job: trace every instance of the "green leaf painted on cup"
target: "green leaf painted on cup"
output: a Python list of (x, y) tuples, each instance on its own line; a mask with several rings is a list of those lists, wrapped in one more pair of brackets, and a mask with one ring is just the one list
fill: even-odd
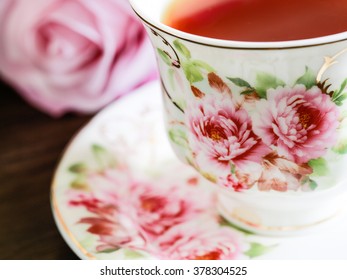
[(343, 103), (347, 98), (347, 92), (344, 92), (346, 88), (347, 84), (347, 79), (345, 79), (341, 84), (341, 85), (339, 89), (334, 91), (332, 95), (332, 100), (336, 105), (341, 106)]
[(347, 154), (347, 139), (344, 139), (340, 141), (339, 142), (336, 146), (334, 146), (332, 150), (336, 153), (339, 154), (344, 155), (342, 154)]
[(192, 60), (191, 63), (195, 66), (201, 69), (203, 69), (207, 71), (208, 73), (213, 72), (215, 72), (215, 69), (208, 64), (200, 60)]
[(306, 66), (305, 68), (305, 72), (303, 76), (299, 77), (295, 83), (296, 84), (301, 84), (305, 86), (307, 90), (311, 88), (315, 85), (316, 85), (316, 79), (315, 74), (312, 69), (311, 69)]
[(159, 55), (163, 61), (163, 62), (169, 66), (172, 66), (171, 58), (170, 57), (167, 53), (162, 50), (158, 48), (157, 47), (157, 51)]
[(170, 84), (171, 87), (174, 91), (176, 87), (175, 84), (176, 84), (175, 77), (175, 70), (173, 68), (169, 68), (168, 71), (168, 77)]
[(231, 174), (235, 174), (236, 172), (236, 166), (232, 163), (231, 162), (229, 163), (230, 167), (230, 172)]
[(316, 182), (309, 177), (310, 176), (305, 176), (300, 182), (302, 186), (307, 185), (310, 189), (310, 190), (314, 191), (318, 186), (317, 182)]
[(310, 179), (309, 182), (309, 186), (311, 190), (315, 190), (318, 186), (317, 182), (313, 181), (315, 180)]
[(341, 94), (343, 92), (347, 85), (347, 79), (345, 79), (342, 83), (339, 89), (334, 92), (332, 97), (334, 98)]
[(251, 243), (250, 244), (250, 249), (244, 253), (247, 256), (251, 258), (254, 258), (265, 254), (272, 250), (275, 246), (274, 245), (270, 246), (267, 246), (259, 243), (253, 242)]
[(241, 92), (240, 94), (243, 95), (249, 95), (255, 93), (256, 93), (255, 89), (251, 88), (249, 89), (247, 89)]
[(186, 133), (180, 129), (172, 129), (168, 131), (169, 137), (169, 138), (171, 141), (179, 146), (184, 147), (188, 147), (188, 139)]
[(308, 164), (313, 170), (312, 176), (324, 176), (328, 174), (329, 172), (328, 164), (326, 160), (323, 158), (319, 158), (317, 159), (313, 159), (308, 162)]
[(175, 47), (175, 49), (187, 59), (190, 59), (191, 58), (191, 54), (188, 48), (182, 43), (178, 40), (176, 39), (173, 43)]
[(240, 78), (235, 78), (227, 77), (228, 81), (229, 80), (237, 86), (243, 88), (243, 90), (239, 93), (242, 95), (249, 95), (254, 93), (257, 94), (256, 89), (251, 86), (248, 82)]
[(343, 93), (338, 96), (339, 97), (333, 98), (333, 101), (336, 105), (341, 106), (342, 106), (344, 102), (347, 98), (347, 93)]
[(346, 88), (347, 84), (347, 77), (342, 83), (340, 87), (340, 90), (341, 92)]
[(192, 84), (203, 80), (204, 78), (199, 68), (190, 61), (185, 61), (187, 62), (182, 63), (182, 66), (187, 80)]
[(245, 87), (251, 89), (252, 87), (248, 82), (240, 78), (235, 78), (227, 77), (227, 79), (228, 79), (236, 85), (236, 86), (241, 87)]
[(285, 84), (282, 80), (271, 74), (265, 72), (261, 72), (257, 74), (256, 81), (256, 85), (255, 87), (256, 91), (261, 98), (266, 98), (267, 96), (267, 90), (271, 89), (275, 89), (280, 86), (285, 86)]

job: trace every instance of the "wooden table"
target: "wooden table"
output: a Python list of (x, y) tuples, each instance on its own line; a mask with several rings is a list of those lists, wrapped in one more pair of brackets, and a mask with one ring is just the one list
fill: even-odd
[(66, 244), (58, 231), (53, 218), (50, 203), (50, 186), (53, 173), (64, 148), (71, 138), (91, 117), (85, 116), (68, 115), (59, 119), (54, 119), (40, 112), (29, 105), (12, 89), (0, 81), (0, 220), (0, 259), (21, 259), (25, 260), (34, 259), (78, 259)]

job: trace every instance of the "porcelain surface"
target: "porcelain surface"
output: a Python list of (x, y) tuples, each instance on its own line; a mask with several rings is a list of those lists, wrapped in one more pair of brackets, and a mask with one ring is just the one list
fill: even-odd
[(53, 212), (58, 228), (66, 242), (81, 259), (272, 259), (347, 259), (347, 214), (344, 212), (327, 223), (318, 231), (311, 234), (287, 238), (264, 237), (240, 230), (222, 218), (217, 209), (217, 197), (216, 188), (189, 166), (176, 159), (169, 144), (162, 119), (163, 110), (160, 95), (160, 86), (157, 81), (143, 87), (116, 102), (101, 112), (74, 137), (66, 149), (54, 176), (51, 199)]

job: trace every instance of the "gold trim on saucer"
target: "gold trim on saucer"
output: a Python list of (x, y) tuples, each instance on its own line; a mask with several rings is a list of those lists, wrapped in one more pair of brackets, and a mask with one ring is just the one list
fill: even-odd
[(96, 257), (85, 249), (75, 237), (65, 222), (60, 211), (58, 207), (58, 204), (55, 192), (56, 186), (55, 180), (54, 178), (51, 190), (51, 203), (56, 221), (58, 222), (61, 228), (64, 232), (66, 237), (67, 236), (70, 240), (69, 241), (73, 243), (78, 249), (81, 253), (85, 255), (88, 259), (93, 260), (97, 259), (96, 258)]

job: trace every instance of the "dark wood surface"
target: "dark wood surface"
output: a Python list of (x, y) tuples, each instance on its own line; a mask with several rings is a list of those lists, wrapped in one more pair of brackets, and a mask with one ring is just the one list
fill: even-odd
[(64, 242), (55, 224), (52, 214), (50, 203), (50, 185), (54, 171), (64, 148), (71, 138), (91, 117), (87, 116), (68, 115), (58, 119), (54, 119), (40, 112), (29, 105), (12, 89), (0, 80), (0, 220), (0, 259), (21, 259), (25, 260), (34, 259), (40, 260), (49, 259), (77, 259), (77, 257)]

